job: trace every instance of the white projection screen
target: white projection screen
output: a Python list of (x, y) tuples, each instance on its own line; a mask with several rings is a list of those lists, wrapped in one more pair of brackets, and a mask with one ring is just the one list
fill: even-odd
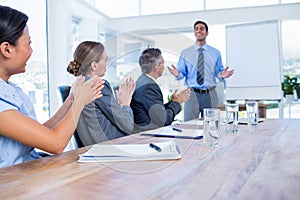
[(282, 60), (281, 56), (282, 48), (280, 33), (280, 25), (278, 21), (264, 21), (266, 22), (251, 23), (226, 26), (226, 53), (227, 66), (235, 70), (234, 73), (230, 78), (226, 79), (226, 100), (245, 100), (249, 99), (254, 100), (280, 100), (282, 95), (281, 88)]

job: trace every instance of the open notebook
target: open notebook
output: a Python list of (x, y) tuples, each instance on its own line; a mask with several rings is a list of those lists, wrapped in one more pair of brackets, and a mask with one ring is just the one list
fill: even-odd
[(93, 147), (83, 154), (79, 155), (78, 162), (104, 162), (125, 161), (129, 161), (152, 160), (169, 160), (180, 159), (181, 155), (176, 143), (173, 141), (171, 142), (150, 143), (144, 144), (98, 144), (91, 146)]
[(140, 135), (145, 136), (164, 137), (176, 138), (189, 139), (202, 139), (203, 137), (203, 129), (187, 129), (175, 128), (170, 126), (166, 126), (168, 127), (164, 127), (159, 129), (150, 130), (152, 131), (141, 132)]

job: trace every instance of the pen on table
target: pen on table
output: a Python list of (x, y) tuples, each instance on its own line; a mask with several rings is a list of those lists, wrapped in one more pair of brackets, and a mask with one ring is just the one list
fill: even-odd
[(152, 143), (149, 144), (150, 147), (155, 149), (156, 151), (161, 152), (161, 148), (158, 146)]
[(172, 130), (179, 132), (182, 132), (182, 130), (178, 128), (174, 128), (173, 126)]

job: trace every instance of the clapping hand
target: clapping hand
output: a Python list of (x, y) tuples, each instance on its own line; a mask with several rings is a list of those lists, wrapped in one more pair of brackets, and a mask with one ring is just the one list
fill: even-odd
[(91, 77), (89, 80), (85, 81), (85, 78), (81, 76), (79, 77), (78, 77), (72, 85), (70, 93), (70, 95), (68, 96), (72, 97), (77, 100), (84, 105), (86, 105), (90, 103), (96, 99), (102, 97), (101, 90), (104, 86), (103, 87), (104, 82), (101, 77), (95, 76)]
[(130, 77), (126, 79), (125, 83), (120, 85), (119, 90), (116, 91), (116, 95), (120, 104), (123, 106), (123, 105), (127, 105), (129, 106), (131, 102), (133, 93), (135, 89), (136, 85), (134, 79)]
[(187, 89), (185, 89), (181, 91), (178, 94), (178, 89), (177, 91), (176, 89), (172, 95), (172, 101), (179, 102), (177, 103), (182, 103), (188, 100), (189, 100), (191, 91), (188, 87)]

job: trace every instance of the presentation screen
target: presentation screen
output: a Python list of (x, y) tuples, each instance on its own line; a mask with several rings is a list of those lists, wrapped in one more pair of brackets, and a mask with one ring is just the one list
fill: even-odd
[(227, 66), (230, 66), (230, 69), (235, 69), (234, 73), (230, 78), (226, 79), (226, 100), (242, 100), (246, 99), (257, 100), (280, 100), (282, 95), (281, 88), (281, 79), (282, 67), (280, 30), (278, 21), (266, 21), (264, 22), (252, 23), (226, 26), (226, 54)]

